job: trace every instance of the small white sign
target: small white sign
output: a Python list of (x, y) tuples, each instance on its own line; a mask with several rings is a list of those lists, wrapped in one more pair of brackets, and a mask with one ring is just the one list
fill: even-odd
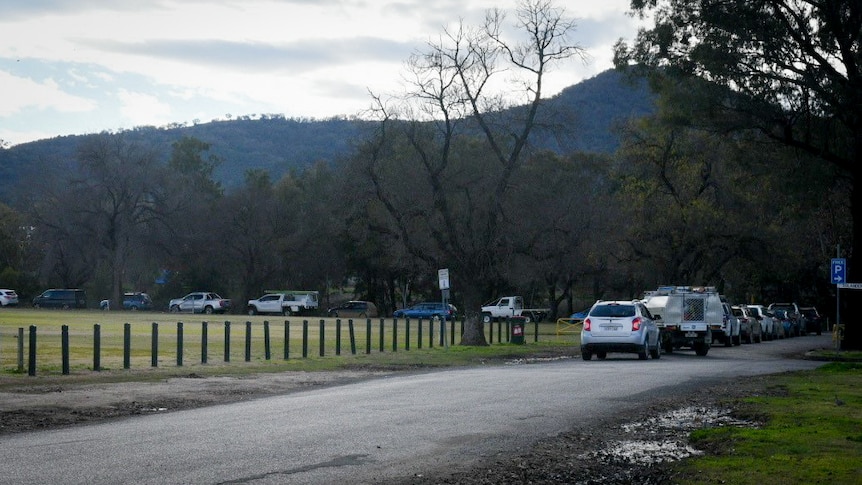
[(862, 283), (843, 283), (837, 285), (839, 289), (862, 289)]
[(449, 274), (449, 269), (439, 269), (438, 272), (439, 288), (442, 290), (446, 290), (450, 289)]

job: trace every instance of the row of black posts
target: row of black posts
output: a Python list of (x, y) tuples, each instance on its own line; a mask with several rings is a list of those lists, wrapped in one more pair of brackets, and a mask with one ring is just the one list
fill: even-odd
[[(61, 338), (62, 374), (67, 376), (70, 372), (69, 325), (61, 325)], [(29, 326), (29, 338), (28, 375), (36, 376), (36, 356), (37, 326)], [(131, 325), (125, 322), (123, 334), (123, 369), (131, 369)], [(101, 325), (94, 324), (94, 350), (93, 371), (101, 371)], [(159, 324), (153, 321), (151, 333), (151, 367), (158, 367), (158, 338)], [(183, 322), (177, 322), (177, 341), (176, 366), (183, 366), (184, 343), (183, 332)], [(231, 321), (224, 321), (224, 362), (230, 362), (231, 344)], [(202, 325), (201, 340), (201, 363), (206, 364), (208, 360), (208, 322), (204, 321)], [(244, 354), (246, 363), (251, 360), (252, 324), (249, 320), (245, 324), (245, 345)], [(263, 321), (265, 360), (271, 360), (270, 331), (269, 321)], [(23, 356), (24, 328), (18, 328), (18, 362), (19, 372), (23, 372)], [(308, 358), (308, 320), (302, 320), (302, 358)], [(319, 322), (319, 357), (325, 356), (325, 322), (322, 318)], [(289, 359), (290, 322), (284, 321), (284, 361)], [(372, 321), (369, 317), (366, 321), (366, 332), (365, 353), (370, 354), (372, 349), (371, 340)], [(398, 318), (392, 320), (392, 352), (398, 352)], [(348, 324), (351, 354), (356, 355), (356, 345), (353, 320), (349, 319)], [(341, 344), (342, 320), (336, 319), (336, 355), (341, 355)], [(384, 341), (385, 319), (379, 319), (379, 351), (384, 352)], [(410, 319), (406, 319), (404, 350), (410, 351)], [(434, 347), (434, 320), (429, 320), (428, 337), (429, 349)], [(419, 318), (417, 348), (421, 350), (423, 339), (423, 320)], [(440, 321), (439, 346), (445, 346), (445, 319)], [(451, 320), (449, 332), (451, 345), (455, 345), (455, 320)], [(502, 327), (503, 321), (497, 320), (498, 343), (502, 342), (503, 332)], [(494, 336), (493, 322), (489, 325), (490, 331), (489, 342), (493, 344)], [(506, 318), (506, 341), (509, 342), (509, 322)], [(463, 335), (465, 321), (461, 320), (460, 334)], [(538, 341), (538, 323), (535, 327), (535, 341)]]

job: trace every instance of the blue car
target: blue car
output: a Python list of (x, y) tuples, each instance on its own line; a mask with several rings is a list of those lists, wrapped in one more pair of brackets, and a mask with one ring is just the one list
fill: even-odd
[(419, 303), (404, 309), (400, 309), (393, 312), (393, 317), (406, 318), (410, 318), (435, 319), (444, 318), (448, 320), (455, 318), (456, 309), (452, 304), (445, 305), (441, 302), (426, 302)]

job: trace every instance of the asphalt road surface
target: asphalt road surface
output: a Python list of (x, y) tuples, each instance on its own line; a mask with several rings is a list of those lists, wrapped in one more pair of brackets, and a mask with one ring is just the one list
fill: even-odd
[(707, 357), (697, 357), (690, 351), (675, 352), (658, 360), (638, 361), (635, 355), (611, 354), (606, 361), (570, 359), (539, 363), (494, 366), (403, 375), (239, 403), (131, 418), (107, 423), (0, 437), (0, 484), (87, 484), (110, 483), (182, 484), (289, 484), (376, 483), (386, 479), (410, 477), (445, 468), (463, 469), (479, 465), (486, 457), (518, 452), (539, 439), (577, 428), (599, 417), (628, 412), (657, 396), (728, 378), (814, 368), (821, 363), (790, 357), (810, 349), (830, 346), (829, 336), (821, 335), (726, 348), (713, 348)]

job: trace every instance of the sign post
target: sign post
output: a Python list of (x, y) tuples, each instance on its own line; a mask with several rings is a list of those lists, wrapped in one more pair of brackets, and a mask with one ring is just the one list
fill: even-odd
[[(449, 269), (438, 269), (438, 275), (439, 287), (441, 291), (443, 306), (444, 310), (448, 309), (448, 303), (450, 287), (449, 274)], [(444, 342), (444, 346), (448, 351), (448, 340), (446, 336), (446, 326), (447, 320), (444, 314), (441, 320), (441, 336)]]
[[(836, 326), (838, 334), (835, 335), (840, 335), (840, 290), (846, 283), (846, 276), (847, 270), (846, 259), (838, 257), (831, 260), (831, 277), (832, 283), (836, 285)], [(839, 341), (836, 343), (839, 349), (842, 342)], [(840, 255), (840, 245), (837, 250), (839, 257)]]

